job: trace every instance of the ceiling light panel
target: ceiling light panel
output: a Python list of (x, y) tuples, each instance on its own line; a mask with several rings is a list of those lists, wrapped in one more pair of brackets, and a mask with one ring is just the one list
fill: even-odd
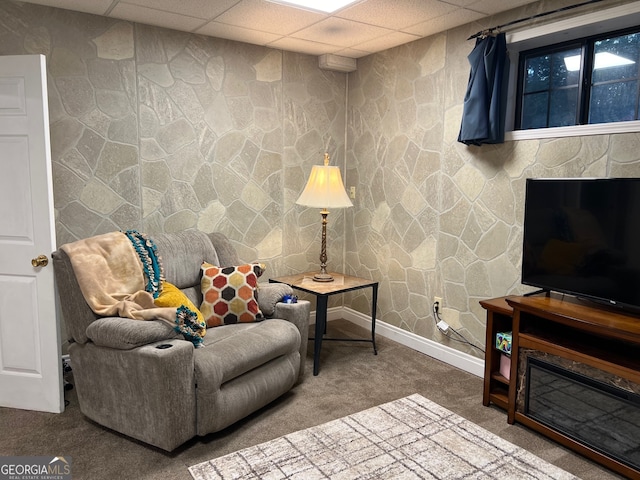
[(357, 0), (267, 0), (273, 3), (277, 3), (294, 7), (329, 13), (334, 12), (346, 6), (356, 2)]

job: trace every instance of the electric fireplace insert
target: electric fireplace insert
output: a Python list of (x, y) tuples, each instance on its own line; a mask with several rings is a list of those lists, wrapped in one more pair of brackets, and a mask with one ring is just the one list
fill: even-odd
[(640, 395), (569, 370), (541, 359), (528, 356), (525, 378), (525, 397), (524, 414), (544, 425), (567, 436), (636, 470), (640, 470)]

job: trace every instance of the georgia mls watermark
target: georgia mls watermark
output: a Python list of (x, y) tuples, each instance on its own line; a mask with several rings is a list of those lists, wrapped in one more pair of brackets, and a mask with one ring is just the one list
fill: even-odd
[(71, 480), (72, 476), (71, 457), (20, 456), (10, 456), (4, 457), (0, 456), (0, 480)]

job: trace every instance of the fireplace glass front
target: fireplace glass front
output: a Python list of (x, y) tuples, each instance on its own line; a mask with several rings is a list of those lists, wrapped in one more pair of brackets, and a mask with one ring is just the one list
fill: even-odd
[(552, 429), (561, 433), (634, 469), (640, 469), (640, 395), (601, 382), (537, 358), (527, 357), (525, 393), (525, 415)]

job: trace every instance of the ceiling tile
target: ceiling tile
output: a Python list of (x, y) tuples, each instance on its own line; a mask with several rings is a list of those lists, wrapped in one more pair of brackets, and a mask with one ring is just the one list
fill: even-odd
[(93, 0), (89, 1), (85, 0), (33, 0), (28, 2), (30, 3), (70, 10), (100, 15), (104, 15), (110, 8), (113, 2), (112, 0)]
[(424, 37), (448, 30), (449, 29), (484, 18), (484, 15), (474, 11), (463, 9), (461, 9), (454, 12), (422, 23), (406, 29), (405, 31), (419, 36)]
[(154, 0), (151, 2), (148, 0), (126, 0), (127, 3), (147, 7), (152, 7), (159, 10), (190, 16), (198, 18), (211, 19), (223, 13), (241, 0), (191, 0), (187, 1), (165, 0)]
[[(447, 0), (450, 4), (461, 7), (465, 7), (473, 3), (475, 3), (479, 1), (479, 0), (451, 0)], [(480, 0), (481, 1), (481, 2), (486, 0)]]
[(144, 24), (170, 28), (182, 31), (192, 32), (203, 24), (203, 20), (196, 18), (177, 14), (125, 3), (118, 3), (108, 16)]
[(316, 42), (288, 37), (284, 37), (280, 39), (269, 43), (267, 46), (283, 50), (296, 52), (307, 53), (313, 55), (320, 55), (326, 53), (334, 53), (340, 48), (338, 47), (317, 42)]
[(355, 45), (356, 48), (368, 51), (381, 51), (414, 41), (419, 39), (422, 37), (415, 35), (413, 35), (401, 32), (394, 32), (381, 37), (377, 37), (372, 40)]
[[(508, 3), (508, 8), (505, 8), (505, 4), (504, 0), (473, 0), (468, 2), (464, 7), (489, 15), (491, 15), (509, 10), (534, 2), (535, 0), (510, 0)], [(548, 10), (552, 10), (551, 6)]]
[(242, 27), (229, 25), (216, 22), (211, 22), (196, 30), (194, 33), (227, 39), (230, 39), (257, 45), (265, 45), (283, 37), (280, 35), (258, 31)]
[(327, 17), (327, 15), (315, 12), (285, 6), (268, 2), (264, 0), (244, 0), (216, 18), (217, 22), (240, 26), (249, 26), (253, 29), (281, 35), (286, 35), (309, 26)]
[(352, 48), (348, 48), (340, 50), (339, 50), (335, 52), (335, 54), (351, 58), (360, 58), (371, 54), (375, 52), (371, 51), (363, 51), (358, 49)]
[(437, 0), (395, 0), (391, 2), (387, 0), (369, 0), (345, 9), (337, 13), (337, 17), (388, 28), (401, 30), (407, 27), (453, 11), (457, 7)]
[(293, 33), (292, 37), (310, 40), (326, 40), (325, 43), (342, 47), (350, 47), (373, 39), (379, 36), (392, 33), (392, 30), (339, 18), (332, 17), (324, 20), (300, 31)]

